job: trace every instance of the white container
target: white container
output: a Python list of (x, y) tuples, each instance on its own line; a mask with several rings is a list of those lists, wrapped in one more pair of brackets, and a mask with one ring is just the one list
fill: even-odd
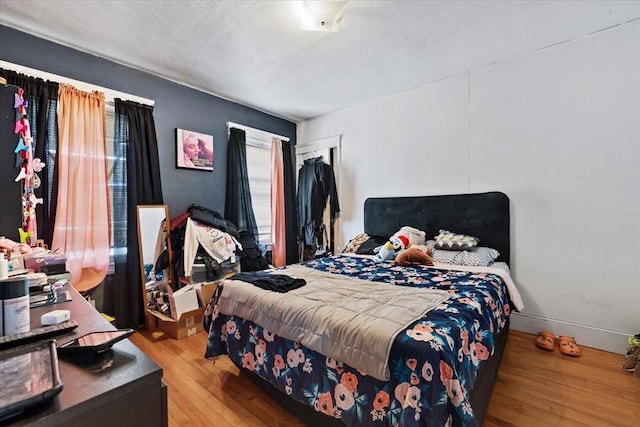
[(0, 332), (4, 335), (8, 335), (23, 332), (28, 332), (30, 329), (30, 319), (29, 298), (28, 281), (24, 278), (12, 278), (0, 281)]
[(8, 261), (9, 260), (5, 259), (4, 253), (0, 253), (0, 280), (3, 280), (8, 279), (9, 268)]

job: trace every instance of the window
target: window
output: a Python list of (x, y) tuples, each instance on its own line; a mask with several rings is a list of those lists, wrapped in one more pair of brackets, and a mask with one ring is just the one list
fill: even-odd
[(271, 231), (271, 135), (261, 135), (262, 132), (252, 132), (246, 131), (247, 169), (253, 209), (258, 229), (259, 241), (260, 245), (266, 247), (270, 246), (272, 242)]
[[(105, 135), (107, 170), (107, 176), (110, 229), (110, 260), (107, 274), (112, 274), (114, 270), (114, 260), (118, 258), (124, 260), (127, 254), (127, 223), (126, 210), (127, 202), (126, 185), (127, 151), (126, 142), (116, 140), (115, 129), (116, 121), (114, 99), (118, 98), (135, 101), (144, 104), (153, 105), (154, 101), (61, 76), (0, 60), (0, 67), (46, 80), (70, 84), (78, 89), (90, 92), (95, 90), (105, 93), (106, 108)], [(57, 117), (56, 112), (57, 100), (50, 100), (46, 118), (49, 135), (45, 153), (46, 172), (48, 176), (48, 185), (45, 196), (51, 202), (53, 175), (55, 168), (57, 145)], [(36, 123), (35, 117), (30, 113), (29, 119), (31, 123)], [(32, 126), (33, 137), (35, 141), (36, 126)], [(30, 110), (35, 107), (38, 103), (30, 103)]]
[(113, 103), (107, 103), (106, 108), (105, 133), (107, 172), (108, 198), (110, 225), (110, 258), (108, 274), (113, 274), (115, 271), (115, 259), (126, 259), (127, 251), (127, 222), (126, 211), (121, 208), (127, 206), (126, 193), (126, 147), (117, 147), (116, 143), (123, 144), (115, 139), (115, 108)]
[[(124, 197), (124, 207), (126, 204), (126, 158), (122, 155), (126, 155), (126, 151), (116, 149), (115, 142), (115, 108), (113, 103), (107, 103), (106, 107), (105, 128), (105, 135), (107, 171), (108, 198), (110, 225), (110, 259), (107, 274), (113, 274), (115, 267), (115, 256), (126, 257), (127, 252), (126, 241), (126, 213), (116, 207), (123, 206), (122, 202), (115, 201), (119, 197)], [(53, 181), (53, 163), (56, 157), (56, 146), (50, 146), (47, 153), (48, 159), (46, 164), (50, 165), (47, 171), (50, 175), (47, 197), (51, 197), (52, 190), (51, 185)], [(123, 188), (125, 191), (116, 191)], [(55, 115), (52, 116), (55, 121)]]
[(270, 250), (272, 245), (271, 226), (272, 222), (271, 213), (271, 201), (272, 143), (273, 138), (277, 138), (283, 141), (289, 141), (289, 138), (264, 131), (230, 122), (227, 122), (228, 128), (237, 128), (245, 131), (246, 141), (247, 170), (251, 195), (251, 201), (258, 230), (258, 242), (264, 251)]

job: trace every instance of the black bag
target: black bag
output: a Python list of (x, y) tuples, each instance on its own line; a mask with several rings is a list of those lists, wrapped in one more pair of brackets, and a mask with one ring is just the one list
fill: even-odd
[(229, 234), (239, 240), (240, 236), (236, 227), (231, 221), (224, 219), (220, 213), (193, 203), (187, 210), (191, 219), (200, 223), (213, 227)]
[(243, 272), (250, 271), (257, 271), (269, 268), (268, 262), (261, 252), (256, 242), (250, 234), (246, 232), (242, 232), (239, 239), (238, 239), (243, 249), (241, 255), (241, 269)]

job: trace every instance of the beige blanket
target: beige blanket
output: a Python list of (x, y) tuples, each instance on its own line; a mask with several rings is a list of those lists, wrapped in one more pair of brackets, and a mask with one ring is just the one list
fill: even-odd
[(300, 288), (284, 293), (271, 292), (241, 281), (226, 279), (218, 304), (221, 313), (240, 317), (250, 320), (283, 338), (296, 341), (321, 354), (343, 362), (365, 373), (382, 380), (389, 380), (388, 356), (395, 336), (410, 324), (450, 297), (446, 291), (399, 286), (383, 283), (366, 281), (295, 265), (278, 271), (278, 273), (305, 279), (307, 284)]

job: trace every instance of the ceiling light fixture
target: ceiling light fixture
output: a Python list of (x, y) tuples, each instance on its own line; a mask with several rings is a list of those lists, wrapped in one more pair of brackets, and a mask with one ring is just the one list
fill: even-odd
[(335, 32), (339, 31), (340, 24), (343, 18), (347, 0), (335, 1), (303, 0), (302, 3), (301, 22), (300, 29), (311, 31)]

